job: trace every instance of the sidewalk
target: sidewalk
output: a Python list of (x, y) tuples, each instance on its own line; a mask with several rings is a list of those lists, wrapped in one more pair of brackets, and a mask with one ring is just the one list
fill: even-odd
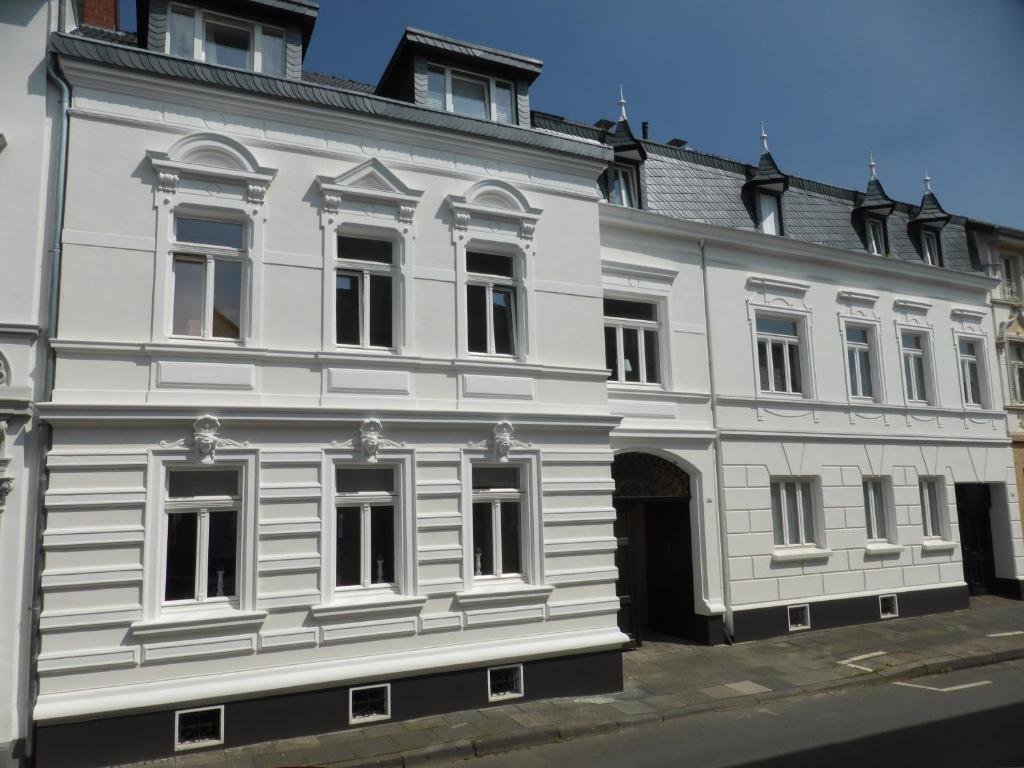
[(666, 720), (709, 710), (748, 705), (767, 700), (1024, 657), (1024, 603), (995, 597), (972, 598), (970, 610), (799, 634), (731, 646), (706, 647), (654, 641), (624, 656), (625, 685), (622, 694), (511, 704), (284, 741), (189, 755), (144, 764), (149, 768), (281, 768), (297, 766), (383, 766), (399, 768), (427, 765), (619, 730), (655, 720)]

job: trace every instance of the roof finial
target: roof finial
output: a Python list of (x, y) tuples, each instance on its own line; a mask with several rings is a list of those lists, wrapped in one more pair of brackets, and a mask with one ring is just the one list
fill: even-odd
[(768, 153), (768, 142), (767, 144), (768, 137), (765, 131), (765, 126), (764, 121), (761, 121), (761, 131), (760, 136), (762, 148), (762, 153)]
[(870, 175), (869, 179), (873, 180), (877, 178), (876, 167), (877, 165), (873, 157), (873, 153), (869, 150), (869, 161), (868, 165), (869, 167)]
[(626, 106), (626, 101), (624, 97), (624, 90), (622, 85), (620, 83), (620, 97), (618, 103), (620, 111), (619, 116), (619, 121), (623, 122), (627, 121)]
[(924, 176), (923, 180), (924, 182), (925, 194), (932, 194), (931, 183), (932, 179), (928, 174), (927, 165), (925, 165), (924, 170)]

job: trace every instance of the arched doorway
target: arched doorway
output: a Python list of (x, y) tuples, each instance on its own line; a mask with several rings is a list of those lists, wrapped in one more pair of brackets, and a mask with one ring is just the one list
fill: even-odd
[(611, 470), (615, 485), (613, 500), (616, 511), (615, 533), (618, 543), (616, 562), (619, 573), (617, 592), (620, 599), (619, 627), (638, 646), (646, 639), (662, 636), (695, 640), (691, 533), (690, 528), (690, 479), (688, 474), (674, 464), (656, 455), (630, 452), (616, 456)]

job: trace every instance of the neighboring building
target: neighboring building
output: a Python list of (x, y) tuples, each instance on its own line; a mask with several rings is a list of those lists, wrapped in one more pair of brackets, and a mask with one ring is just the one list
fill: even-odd
[(60, 97), (47, 78), (49, 33), (57, 27), (58, 3), (41, 0), (9, 0), (0, 4), (0, 101), (0, 230), (3, 234), (0, 276), (0, 586), (0, 766), (12, 765), (25, 753), (30, 721), (29, 705), (30, 691), (29, 662), (32, 633), (33, 553), (37, 549), (36, 522), (39, 505), (39, 455), (46, 442), (44, 430), (33, 417), (32, 402), (44, 399), (45, 365), (40, 335), (45, 333), (47, 304), (45, 300), (55, 190), (51, 165), (60, 153), (54, 144), (54, 125), (60, 118)]
[(633, 135), (621, 99), (619, 119), (590, 126), (531, 110), (530, 95), (541, 61), (408, 29), (376, 87), (302, 70), (318, 8), (308, 0), (139, 0), (139, 35), (116, 32), (113, 0), (85, 0), (82, 25), (50, 37), (55, 61), (72, 90), (54, 391), (37, 409), (49, 431), (37, 656), (21, 656), (37, 675), (35, 759), (40, 766), (104, 765), (516, 700), (619, 690), (623, 646), (662, 634), (712, 643), (965, 607), (969, 590), (1020, 593), (1024, 556), (1013, 463), (996, 381), (996, 333), (987, 298), (997, 281), (975, 269), (965, 219), (945, 213), (929, 190), (919, 207), (890, 201), (873, 171), (863, 194), (783, 174), (766, 148), (756, 167)]

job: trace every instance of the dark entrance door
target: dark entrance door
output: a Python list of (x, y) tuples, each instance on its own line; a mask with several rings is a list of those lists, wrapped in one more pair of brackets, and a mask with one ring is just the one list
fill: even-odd
[(994, 558), (990, 519), (991, 497), (988, 485), (982, 484), (955, 484), (956, 501), (965, 578), (970, 594), (985, 594), (993, 590), (995, 582)]
[(619, 627), (636, 645), (654, 635), (668, 635), (681, 638), (692, 638), (694, 634), (692, 566), (689, 508), (689, 476), (670, 462), (652, 455), (632, 453), (617, 456), (613, 468), (616, 489), (614, 500), (616, 511), (615, 535), (618, 541), (616, 564), (619, 570), (617, 593), (620, 599)]

